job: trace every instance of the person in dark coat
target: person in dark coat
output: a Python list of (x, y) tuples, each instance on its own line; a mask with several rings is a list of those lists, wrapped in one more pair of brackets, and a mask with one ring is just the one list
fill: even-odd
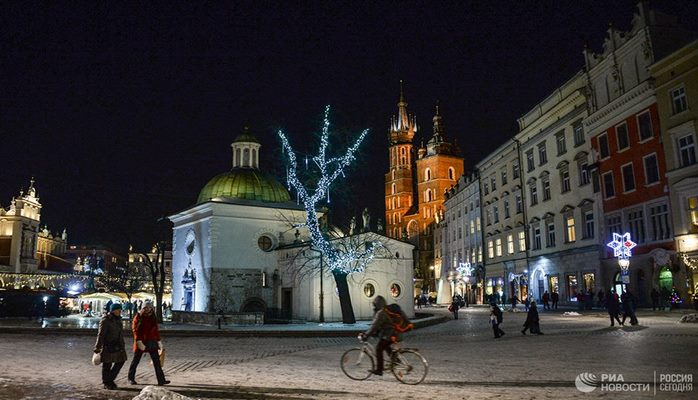
[[(371, 374), (382, 375), (384, 366), (384, 352), (390, 354), (390, 346), (396, 336), (392, 320), (388, 314), (387, 306), (387, 302), (384, 297), (379, 295), (374, 298), (373, 302), (374, 317), (371, 325), (367, 331), (359, 335), (363, 341), (369, 336), (376, 336), (380, 339), (375, 348), (376, 362), (375, 369), (370, 370)], [(401, 310), (402, 318), (407, 321), (407, 316)]]
[(526, 320), (524, 324), (524, 329), (520, 332), (525, 335), (528, 328), (532, 334), (537, 334), (541, 335), (543, 334), (540, 330), (539, 321), (539, 317), (535, 301), (531, 302), (530, 307)]
[(635, 299), (630, 291), (624, 291), (621, 296), (621, 300), (623, 307), (623, 317), (621, 321), (621, 325), (623, 325), (627, 317), (629, 317), (631, 326), (639, 324), (634, 311), (635, 303)]
[(605, 305), (605, 300), (604, 293), (602, 289), (600, 289), (598, 293), (598, 303), (600, 308), (603, 308)]
[(158, 322), (155, 313), (152, 301), (146, 300), (141, 311), (133, 317), (132, 328), (134, 339), (134, 344), (133, 348), (134, 354), (128, 373), (129, 384), (136, 385), (135, 378), (137, 367), (144, 352), (150, 355), (157, 379), (159, 387), (171, 382), (166, 380), (160, 362), (159, 351), (163, 349), (158, 327)]
[(544, 304), (544, 310), (549, 310), (550, 308), (549, 302), (550, 300), (550, 295), (547, 290), (546, 290), (542, 296), (543, 306)]
[(121, 304), (117, 303), (113, 303), (110, 308), (110, 312), (100, 320), (96, 344), (93, 351), (100, 354), (102, 365), (102, 381), (105, 389), (114, 390), (118, 388), (114, 382), (119, 372), (127, 359), (121, 319)]
[(460, 306), (461, 302), (460, 298), (462, 298), (458, 295), (454, 295), (452, 299), (452, 303), (450, 304), (449, 309), (453, 314), (455, 320), (459, 319), (458, 318), (458, 313)]
[(550, 298), (551, 298), (552, 303), (552, 307), (553, 309), (557, 309), (558, 308), (559, 294), (554, 290), (551, 294)]
[(615, 292), (615, 290), (612, 290), (606, 298), (606, 306), (609, 316), (611, 322), (611, 326), (614, 326), (614, 320), (617, 321), (621, 326), (622, 324), (618, 316), (618, 296)]
[(492, 303), (490, 309), (491, 310), (490, 319), (493, 329), (494, 334), (494, 338), (499, 338), (506, 333), (499, 327), (503, 320), (503, 314), (500, 308), (495, 304), (497, 303)]

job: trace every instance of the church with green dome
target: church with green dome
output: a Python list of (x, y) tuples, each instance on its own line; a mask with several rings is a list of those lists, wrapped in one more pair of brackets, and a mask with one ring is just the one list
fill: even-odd
[(265, 203), (285, 203), (290, 202), (290, 196), (287, 189), (273, 177), (259, 170), (259, 150), (261, 145), (255, 137), (249, 132), (249, 128), (245, 127), (244, 132), (236, 138), (231, 145), (233, 153), (232, 169), (214, 177), (204, 186), (198, 197), (197, 204), (209, 201), (224, 202), (232, 202), (243, 200)]
[[(231, 144), (232, 156), (231, 169), (213, 177), (203, 186), (194, 205), (169, 217), (173, 223), (172, 296), (173, 319), (182, 322), (196, 322), (213, 323), (221, 311), (247, 317), (249, 323), (259, 323), (258, 316), (275, 315), (288, 319), (319, 320), (319, 293), (323, 292), (324, 319), (328, 321), (341, 321), (341, 309), (333, 276), (326, 269), (322, 275), (315, 273), (299, 279), (298, 268), (319, 262), (316, 252), (310, 249), (310, 234), (303, 225), (306, 217), (305, 209), (292, 200), (288, 189), (274, 177), (260, 168), (260, 141), (246, 128)], [(364, 243), (379, 239), (389, 251), (384, 257), (375, 257), (367, 271), (351, 275), (350, 290), (357, 319), (372, 319), (373, 311), (370, 305), (373, 297), (380, 294), (399, 304), (406, 310), (412, 310), (413, 245), (366, 231), (360, 235), (374, 235), (370, 239), (357, 236), (353, 239)]]

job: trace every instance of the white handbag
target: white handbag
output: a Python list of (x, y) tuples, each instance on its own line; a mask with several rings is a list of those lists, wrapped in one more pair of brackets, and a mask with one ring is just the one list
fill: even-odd
[(101, 363), (101, 353), (93, 353), (92, 357), (92, 361), (93, 365), (97, 366), (98, 365)]

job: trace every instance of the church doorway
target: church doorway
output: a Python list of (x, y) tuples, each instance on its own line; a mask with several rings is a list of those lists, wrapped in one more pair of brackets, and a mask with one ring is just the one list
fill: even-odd
[(292, 288), (282, 288), (281, 314), (282, 318), (290, 320), (292, 317)]
[(660, 293), (671, 293), (673, 286), (673, 275), (671, 271), (670, 271), (668, 267), (663, 267), (660, 271), (658, 276), (659, 282), (659, 289)]
[(256, 298), (251, 298), (253, 299), (248, 299), (244, 304), (241, 310), (241, 312), (259, 312), (264, 313), (266, 309), (266, 306), (264, 302), (260, 299)]

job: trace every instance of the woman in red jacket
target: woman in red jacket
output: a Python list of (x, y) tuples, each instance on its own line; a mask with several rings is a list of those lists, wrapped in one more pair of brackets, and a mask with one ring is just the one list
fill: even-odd
[(160, 386), (170, 383), (170, 381), (166, 380), (160, 363), (159, 350), (163, 348), (160, 337), (157, 318), (155, 314), (152, 301), (146, 300), (140, 312), (136, 314), (132, 322), (132, 328), (134, 339), (134, 356), (131, 363), (128, 374), (129, 383), (133, 385), (138, 384), (135, 380), (136, 370), (142, 356), (144, 352), (149, 353), (153, 364), (158, 382)]

